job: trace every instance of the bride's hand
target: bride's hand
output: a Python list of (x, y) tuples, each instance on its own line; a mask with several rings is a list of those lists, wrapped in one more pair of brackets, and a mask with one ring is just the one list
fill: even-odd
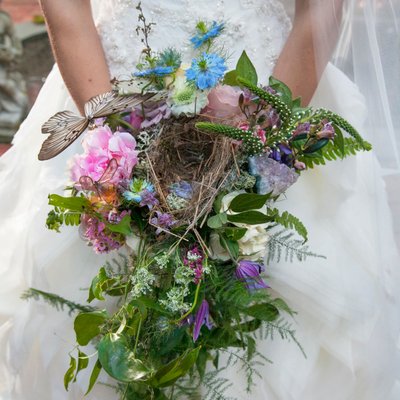
[(302, 98), (302, 105), (308, 105), (318, 85), (321, 75), (330, 59), (338, 39), (342, 17), (342, 12), (344, 0), (296, 0), (296, 7), (292, 30), (276, 64), (273, 75), (284, 82), (292, 89), (294, 96)]
[(86, 101), (94, 96), (111, 90), (110, 77), (102, 46), (94, 24), (91, 9), (90, 0), (39, 0), (45, 16), (54, 53), (61, 73), (71, 95), (81, 112)]

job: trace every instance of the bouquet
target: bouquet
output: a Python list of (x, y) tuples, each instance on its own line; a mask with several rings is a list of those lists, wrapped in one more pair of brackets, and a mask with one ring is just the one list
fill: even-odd
[[(260, 366), (267, 358), (258, 352), (256, 337), (271, 338), (276, 334), (296, 341), (293, 328), (288, 320), (294, 313), (287, 303), (271, 294), (266, 273), (269, 263), (282, 257), (303, 261), (309, 256), (317, 256), (306, 246), (307, 230), (300, 220), (287, 212), (280, 211), (275, 205), (289, 187), (296, 183), (303, 171), (337, 158), (342, 158), (370, 148), (353, 127), (338, 115), (327, 110), (302, 107), (300, 98), (295, 100), (285, 84), (271, 77), (267, 87), (259, 84), (256, 70), (244, 50), (235, 70), (227, 71), (226, 58), (217, 45), (217, 37), (224, 32), (224, 23), (199, 21), (191, 41), (196, 54), (190, 64), (184, 64), (180, 51), (170, 48), (156, 54), (149, 47), (151, 24), (147, 24), (139, 5), (139, 33), (145, 46), (142, 57), (130, 82), (113, 81), (118, 89), (150, 94), (147, 100), (133, 108), (95, 120), (83, 140), (83, 152), (72, 159), (69, 166), (71, 182), (68, 196), (50, 195), (49, 202), (53, 209), (48, 215), (47, 227), (58, 231), (62, 225), (79, 226), (80, 235), (98, 254), (119, 250), (119, 260), (103, 265), (89, 286), (87, 304), (79, 305), (32, 288), (26, 296), (51, 298), (77, 312), (74, 323), (77, 345), (70, 357), (70, 366), (64, 377), (65, 389), (89, 363), (84, 347), (91, 343), (97, 347), (88, 389), (89, 393), (102, 369), (113, 378), (122, 398), (159, 399), (193, 397), (202, 387), (204, 398), (221, 398), (229, 383), (218, 374), (223, 369), (239, 361), (247, 375), (249, 391)], [(113, 306), (104, 307), (111, 297)]]

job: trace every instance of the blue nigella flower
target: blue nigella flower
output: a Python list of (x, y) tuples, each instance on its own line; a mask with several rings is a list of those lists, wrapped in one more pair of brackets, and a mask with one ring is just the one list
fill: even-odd
[(174, 72), (174, 68), (171, 66), (162, 67), (164, 66), (159, 66), (152, 68), (136, 72), (133, 75), (136, 77), (140, 77), (159, 76), (163, 76), (168, 75)]
[(206, 31), (205, 32), (201, 31), (195, 36), (190, 39), (190, 40), (193, 45), (196, 50), (200, 47), (206, 42), (216, 37), (221, 33), (224, 28), (224, 24), (222, 23), (219, 24), (215, 21), (213, 21), (212, 26)]
[(128, 201), (137, 203), (141, 206), (147, 206), (151, 209), (154, 205), (158, 204), (158, 200), (154, 197), (154, 186), (149, 182), (145, 180), (135, 178), (129, 182), (129, 188), (123, 194), (124, 199)]
[(264, 289), (269, 287), (263, 280), (260, 274), (264, 270), (263, 266), (255, 262), (246, 260), (239, 261), (235, 272), (237, 279), (244, 282), (246, 286), (249, 291), (253, 291), (259, 289)]
[(196, 342), (199, 336), (201, 327), (205, 324), (209, 330), (211, 330), (213, 326), (212, 322), (210, 321), (209, 306), (208, 302), (204, 299), (201, 304), (196, 314), (194, 324), (193, 334), (193, 338), (194, 342)]
[(186, 70), (186, 78), (190, 81), (194, 81), (199, 89), (203, 90), (214, 87), (223, 76), (227, 68), (225, 64), (225, 60), (217, 54), (213, 53), (209, 53), (203, 52), (202, 56), (196, 59), (192, 59), (192, 64), (190, 69)]

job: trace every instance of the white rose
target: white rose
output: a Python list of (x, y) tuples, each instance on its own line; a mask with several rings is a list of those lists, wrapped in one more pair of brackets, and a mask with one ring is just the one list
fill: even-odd
[[(241, 254), (246, 256), (246, 259), (255, 261), (264, 258), (266, 251), (266, 247), (269, 241), (269, 235), (266, 230), (267, 224), (251, 225), (243, 223), (231, 223), (235, 226), (248, 229), (246, 233), (238, 242), (239, 247)], [(213, 257), (225, 261), (229, 259), (229, 253), (220, 245), (219, 236), (214, 232), (210, 237), (210, 245)], [(229, 214), (235, 214), (234, 212), (228, 211), (231, 201), (238, 195), (246, 192), (242, 190), (240, 191), (235, 191), (228, 194), (222, 198), (220, 212), (226, 212)], [(268, 207), (264, 206), (256, 211), (266, 213)]]

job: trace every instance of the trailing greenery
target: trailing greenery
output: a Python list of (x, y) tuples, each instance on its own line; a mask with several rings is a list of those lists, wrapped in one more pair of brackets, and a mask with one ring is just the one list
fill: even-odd
[(302, 222), (298, 218), (286, 211), (284, 211), (281, 215), (279, 210), (275, 208), (268, 208), (268, 215), (273, 218), (275, 222), (281, 225), (286, 228), (295, 230), (304, 240), (305, 243), (308, 239), (308, 233), (306, 228)]
[(95, 310), (93, 307), (86, 305), (79, 304), (61, 297), (61, 296), (55, 294), (42, 291), (34, 288), (30, 288), (23, 293), (21, 297), (22, 299), (27, 300), (33, 299), (36, 300), (41, 300), (55, 308), (59, 311), (67, 308), (70, 315), (76, 312), (91, 312)]
[(342, 149), (333, 142), (329, 142), (324, 148), (318, 151), (311, 154), (304, 155), (299, 157), (300, 161), (304, 162), (307, 168), (313, 168), (319, 165), (325, 165), (327, 161), (332, 161), (344, 158), (353, 155), (360, 151), (367, 151), (371, 149), (371, 147), (368, 142), (364, 142), (362, 145), (356, 140), (352, 138), (343, 138), (343, 145)]
[(300, 262), (306, 261), (307, 257), (326, 258), (325, 256), (319, 255), (310, 251), (308, 245), (304, 245), (304, 241), (296, 238), (294, 233), (284, 229), (275, 233), (271, 236), (267, 246), (267, 264), (274, 262), (280, 262), (283, 257), (286, 262), (288, 261), (293, 262), (295, 258)]

